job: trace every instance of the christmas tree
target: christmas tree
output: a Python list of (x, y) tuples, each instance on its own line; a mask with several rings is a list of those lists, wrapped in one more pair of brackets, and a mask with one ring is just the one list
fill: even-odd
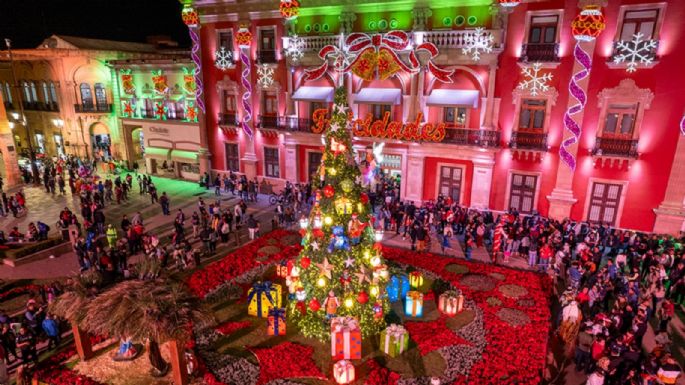
[(325, 149), (319, 170), (320, 188), (316, 192), (316, 200), (308, 218), (301, 219), (303, 249), (293, 264), (288, 283), (297, 300), (289, 305), (290, 319), (296, 323), (305, 336), (325, 340), (330, 338), (330, 318), (340, 316), (352, 316), (358, 320), (363, 336), (378, 334), (385, 326), (384, 313), (390, 308), (384, 290), (388, 277), (388, 269), (382, 260), (379, 234), (374, 231), (371, 220), (373, 215), (367, 194), (363, 192), (361, 184), (361, 173), (353, 155), (348, 116), (347, 96), (344, 88), (337, 88), (335, 95), (333, 112), (325, 134)]

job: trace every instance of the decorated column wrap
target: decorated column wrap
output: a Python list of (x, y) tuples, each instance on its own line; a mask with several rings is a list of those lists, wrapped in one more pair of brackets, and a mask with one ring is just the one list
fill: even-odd
[(243, 68), (241, 76), (241, 80), (244, 90), (242, 97), (242, 102), (244, 113), (241, 125), (245, 134), (252, 138), (253, 132), (249, 124), (252, 119), (251, 94), (252, 90), (250, 73), (251, 74), (250, 60), (249, 56), (252, 37), (251, 32), (245, 27), (241, 27), (236, 34), (236, 38), (240, 51), (240, 58)]
[(194, 77), (195, 83), (195, 93), (196, 103), (199, 109), (204, 113), (205, 111), (205, 106), (203, 98), (202, 99), (203, 88), (200, 53), (200, 40), (199, 33), (200, 26), (199, 15), (196, 9), (189, 6), (185, 6), (182, 11), (182, 19), (189, 29), (189, 34), (192, 42), (191, 57), (195, 65)]

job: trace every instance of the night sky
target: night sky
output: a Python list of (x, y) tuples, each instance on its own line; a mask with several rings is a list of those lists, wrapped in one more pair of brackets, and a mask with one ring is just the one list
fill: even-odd
[[(167, 35), (184, 47), (190, 46), (187, 28), (182, 22), (180, 13), (181, 5), (178, 0), (43, 0), (0, 0), (0, 38), (10, 38), (15, 48), (34, 48), (44, 39), (53, 34), (58, 34), (123, 41), (144, 42), (147, 35)], [(0, 40), (0, 49), (5, 49), (4, 40)]]

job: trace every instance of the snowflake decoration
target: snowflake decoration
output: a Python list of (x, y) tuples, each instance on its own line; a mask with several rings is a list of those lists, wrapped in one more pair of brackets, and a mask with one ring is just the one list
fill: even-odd
[(656, 40), (649, 40), (643, 39), (645, 35), (639, 32), (633, 35), (633, 40), (629, 41), (618, 41), (616, 47), (616, 52), (614, 56), (614, 63), (617, 64), (626, 63), (627, 65), (626, 71), (631, 73), (636, 71), (639, 64), (649, 65), (652, 64), (655, 56), (654, 51), (657, 47), (658, 44)]
[(285, 51), (285, 55), (295, 64), (299, 62), (299, 61), (304, 55), (305, 42), (303, 38), (298, 36), (295, 34), (288, 39), (288, 47)]
[(226, 70), (234, 65), (233, 60), (233, 56), (231, 51), (226, 50), (226, 48), (222, 46), (219, 50), (215, 52), (215, 65), (218, 69), (222, 70)]
[(543, 92), (548, 90), (550, 86), (546, 83), (551, 80), (553, 76), (550, 72), (543, 75), (540, 74), (542, 63), (535, 63), (531, 67), (523, 68), (522, 75), (527, 78), (527, 79), (518, 84), (518, 88), (524, 90), (529, 90), (532, 96), (537, 96), (539, 92)]
[(258, 77), (257, 84), (262, 88), (267, 88), (274, 84), (274, 80), (273, 78), (274, 74), (274, 69), (267, 64), (262, 64), (257, 70)]
[(492, 33), (485, 31), (485, 28), (479, 27), (467, 34), (466, 33), (464, 42), (466, 46), (462, 50), (463, 55), (471, 55), (474, 61), (479, 61), (481, 53), (491, 53), (493, 49), (494, 37)]
[(351, 53), (345, 48), (341, 49), (335, 46), (335, 51), (328, 55), (333, 59), (333, 66), (334, 70), (338, 72), (342, 72), (346, 71), (355, 58), (355, 55)]

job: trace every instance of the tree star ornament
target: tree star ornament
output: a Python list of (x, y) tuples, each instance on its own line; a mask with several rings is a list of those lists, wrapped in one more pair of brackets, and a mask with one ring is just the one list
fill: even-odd
[(540, 73), (542, 64), (538, 62), (532, 65), (532, 67), (522, 68), (522, 75), (528, 79), (523, 81), (519, 84), (518, 88), (524, 90), (529, 90), (532, 96), (537, 96), (539, 92), (543, 92), (548, 90), (550, 86), (546, 83), (551, 80), (553, 76), (550, 72), (542, 75)]
[(649, 39), (643, 39), (645, 35), (640, 32), (633, 35), (633, 39), (629, 41), (617, 41), (613, 60), (615, 64), (627, 63), (626, 71), (630, 73), (635, 72), (639, 64), (647, 66), (651, 65), (656, 55), (656, 50), (658, 46), (657, 40)]
[(231, 68), (233, 65), (233, 56), (232, 52), (227, 50), (223, 45), (220, 49), (215, 52), (215, 66), (222, 71)]
[(348, 256), (346, 260), (344, 262), (346, 267), (349, 268), (353, 267), (355, 262), (354, 259), (349, 256)]
[(366, 281), (366, 282), (370, 282), (370, 280), (368, 276), (364, 267), (362, 265), (359, 269), (359, 272), (355, 273), (356, 276), (358, 280), (358, 284), (361, 285)]
[(319, 263), (315, 264), (320, 271), (320, 274), (328, 278), (329, 279), (333, 278), (332, 277), (331, 273), (334, 266), (330, 264), (327, 258), (328, 257), (324, 257), (323, 263)]
[(318, 241), (314, 241), (310, 244), (313, 251), (319, 251), (320, 248), (319, 245)]
[(494, 39), (493, 34), (485, 30), (485, 28), (479, 27), (467, 34), (466, 33), (464, 41), (465, 46), (462, 50), (463, 55), (471, 55), (473, 61), (479, 61), (481, 53), (491, 53), (493, 49)]
[(262, 64), (257, 71), (258, 77), (257, 84), (262, 88), (268, 88), (273, 85), (274, 81), (273, 77), (274, 75), (274, 69), (267, 64)]

